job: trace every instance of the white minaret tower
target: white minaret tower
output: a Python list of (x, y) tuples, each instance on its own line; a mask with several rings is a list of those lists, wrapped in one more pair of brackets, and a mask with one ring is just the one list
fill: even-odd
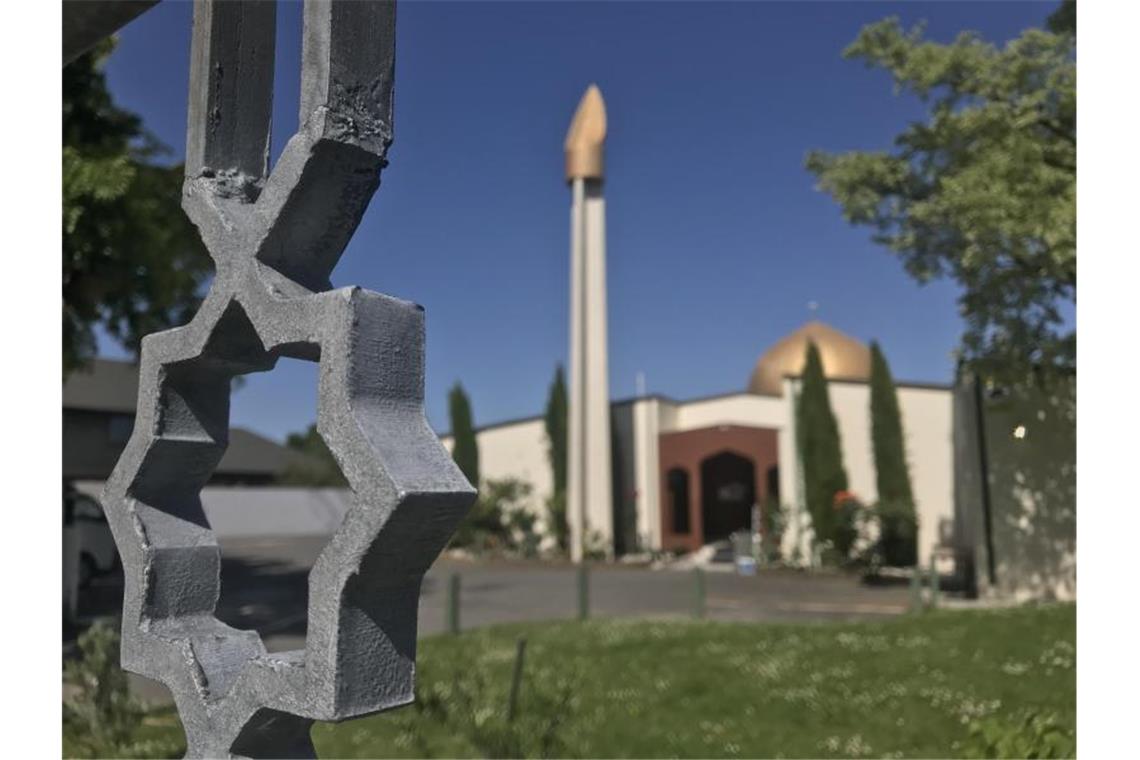
[(572, 188), (571, 230), (570, 369), (569, 423), (568, 428), (567, 516), (572, 561), (581, 562), (590, 536), (598, 536), (608, 556), (613, 551), (612, 474), (608, 381), (605, 252), (605, 210), (603, 192), (603, 150), (606, 131), (605, 106), (599, 89), (592, 84), (583, 96), (569, 128), (565, 144), (567, 182)]

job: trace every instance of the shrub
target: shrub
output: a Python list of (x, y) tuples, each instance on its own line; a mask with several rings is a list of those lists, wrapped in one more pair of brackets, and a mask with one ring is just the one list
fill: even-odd
[(785, 525), (787, 508), (782, 506), (775, 498), (769, 496), (762, 508), (761, 514), (763, 523), (763, 550), (765, 558), (769, 561), (778, 561), (781, 557), (782, 538)]
[(888, 501), (878, 503), (876, 510), (878, 518), (880, 535), (877, 545), (877, 554), (881, 565), (895, 567), (911, 567), (917, 564), (917, 520), (913, 507), (906, 503)]
[(832, 526), (833, 546), (840, 563), (845, 563), (850, 560), (854, 548), (859, 537), (864, 507), (855, 495), (848, 491), (843, 490), (836, 493), (833, 498), (833, 508), (834, 514), (831, 521)]
[(137, 736), (143, 720), (144, 708), (130, 695), (127, 675), (119, 666), (120, 640), (115, 628), (104, 622), (98, 622), (80, 635), (77, 642), (81, 657), (64, 663), (63, 742), (64, 756), (90, 758), (119, 757), (175, 757), (180, 748), (170, 736), (162, 740), (140, 741)]
[(566, 492), (564, 490), (555, 492), (546, 499), (547, 529), (559, 552), (564, 553), (568, 547), (569, 533), (566, 510)]
[(992, 717), (972, 722), (970, 726), (970, 738), (965, 749), (966, 756), (993, 758), (1024, 758), (1035, 759), (1072, 758), (1076, 756), (1076, 739), (1074, 730), (1064, 728), (1055, 714), (1027, 711), (1017, 719)]
[(536, 528), (537, 518), (527, 505), (533, 490), (529, 483), (515, 478), (485, 480), (474, 507), (457, 529), (451, 543), (451, 547), (461, 547), (480, 552), (505, 552), (533, 556), (537, 553), (541, 538)]

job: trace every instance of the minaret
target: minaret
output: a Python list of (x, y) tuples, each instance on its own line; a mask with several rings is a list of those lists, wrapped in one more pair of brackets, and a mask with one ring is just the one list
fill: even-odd
[(613, 552), (610, 416), (608, 384), (604, 198), (603, 193), (604, 141), (606, 133), (605, 106), (599, 89), (592, 84), (583, 95), (572, 121), (565, 141), (566, 179), (572, 190), (571, 226), (570, 375), (568, 454), (567, 516), (572, 561), (581, 562), (588, 535), (598, 535), (608, 556)]

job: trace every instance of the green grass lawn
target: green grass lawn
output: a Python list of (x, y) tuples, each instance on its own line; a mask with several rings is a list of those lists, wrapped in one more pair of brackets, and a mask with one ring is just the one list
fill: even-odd
[[(1068, 742), (1075, 731), (1075, 606), (1053, 605), (994, 611), (940, 612), (876, 623), (800, 625), (611, 621), (503, 626), (421, 641), (418, 705), (367, 719), (313, 728), (316, 746), (321, 757), (511, 756), (516, 755), (726, 757), (939, 757), (979, 755), (978, 730), (1006, 733), (1032, 715), (1039, 721), (1051, 721)], [(527, 637), (525, 667), (516, 720), (508, 723), (505, 713), (518, 637)], [(171, 730), (156, 719), (147, 731)]]

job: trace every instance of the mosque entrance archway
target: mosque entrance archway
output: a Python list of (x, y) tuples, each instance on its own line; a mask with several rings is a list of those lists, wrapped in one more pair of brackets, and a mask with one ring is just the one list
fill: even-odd
[[(737, 530), (750, 528), (753, 502), (764, 503), (768, 496), (777, 496), (770, 491), (769, 470), (778, 467), (778, 429), (718, 424), (710, 426), (660, 433), (658, 453), (659, 501), (658, 518), (661, 546), (665, 551), (686, 552), (699, 550), (708, 538), (719, 540)], [(688, 517), (678, 513), (688, 506)]]
[(756, 501), (755, 484), (755, 465), (751, 459), (729, 451), (724, 451), (704, 459), (701, 463), (701, 502), (703, 533), (703, 543), (725, 539), (735, 531), (751, 529), (751, 511)]

